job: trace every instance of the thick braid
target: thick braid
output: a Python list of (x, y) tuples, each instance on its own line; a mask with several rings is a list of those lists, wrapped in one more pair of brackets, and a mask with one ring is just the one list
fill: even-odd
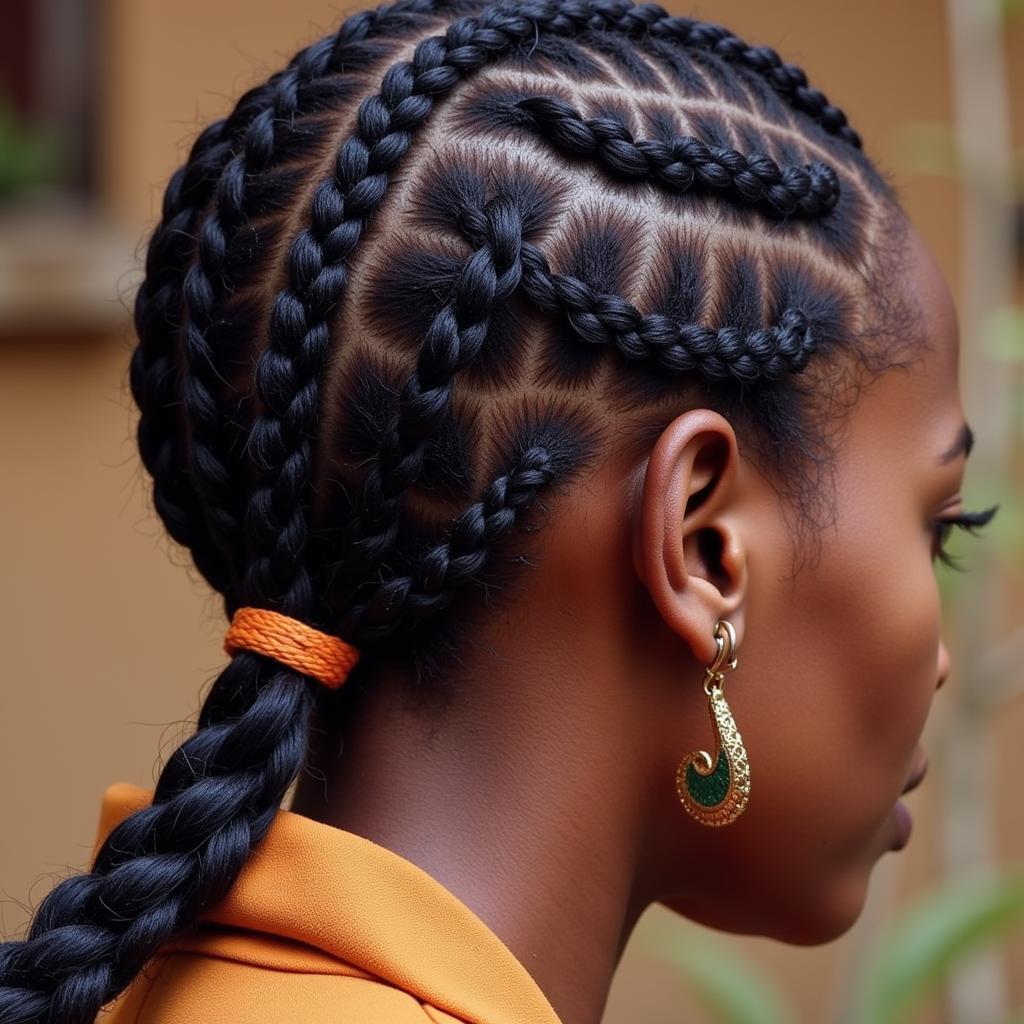
[(402, 0), (375, 10), (359, 12), (346, 19), (334, 36), (325, 38), (301, 50), (275, 79), (263, 106), (249, 121), (240, 144), (224, 166), (216, 188), (216, 201), (199, 232), (198, 261), (189, 268), (184, 284), (186, 376), (184, 386), (184, 401), (190, 425), (189, 473), (199, 495), (209, 530), (232, 564), (240, 564), (244, 557), (241, 530), (243, 491), (226, 449), (222, 410), (216, 397), (224, 381), (224, 371), (206, 335), (217, 316), (230, 238), (246, 221), (247, 183), (273, 165), (280, 154), (279, 133), (291, 130), (295, 120), (305, 112), (312, 86), (326, 75), (342, 71), (354, 62), (353, 47), (374, 35), (396, 29), (409, 17), (435, 12), (439, 0)]
[(817, 345), (807, 316), (796, 307), (785, 310), (775, 325), (745, 333), (729, 325), (716, 328), (679, 321), (660, 313), (643, 314), (621, 296), (597, 293), (579, 278), (552, 273), (545, 257), (535, 246), (525, 242), (522, 248), (523, 290), (537, 308), (548, 314), (563, 312), (574, 333), (592, 345), (614, 345), (628, 360), (649, 361), (673, 373), (696, 372), (709, 379), (731, 379), (748, 383), (759, 379), (772, 380), (803, 370)]
[[(255, 422), (250, 448), (266, 474), (249, 507), (257, 513), (245, 520), (245, 534), (254, 556), (247, 575), (246, 589), (279, 595), (283, 605), (308, 602), (312, 586), (303, 564), (307, 538), (306, 485), (309, 477), (312, 428), (316, 416), (319, 378), (330, 344), (327, 316), (344, 292), (348, 278), (346, 263), (361, 237), (365, 224), (385, 195), (389, 172), (411, 145), (411, 131), (428, 117), (436, 97), (449, 92), (464, 74), (534, 32), (533, 5), (506, 15), (502, 7), (488, 9), (480, 18), (463, 17), (451, 24), (444, 35), (424, 39), (416, 46), (412, 61), (398, 61), (385, 72), (380, 92), (363, 100), (358, 108), (356, 132), (344, 141), (337, 156), (335, 176), (318, 187), (313, 203), (311, 225), (295, 239), (288, 254), (289, 287), (276, 296), (271, 317), (270, 342), (256, 368), (257, 391), (271, 413)], [(267, 468), (277, 464), (284, 468), (277, 474)], [(548, 13), (551, 4), (540, 4), (537, 8)]]
[[(0, 1019), (9, 1024), (59, 1021), (63, 1024), (91, 1024), (100, 1006), (117, 996), (161, 945), (190, 926), (202, 910), (218, 902), (229, 889), (251, 849), (265, 833), (305, 755), (313, 684), (259, 655), (242, 652), (230, 662), (212, 687), (198, 731), (175, 752), (162, 772), (153, 805), (129, 817), (111, 832), (98, 854), (91, 872), (61, 881), (42, 901), (26, 941), (6, 943), (0, 952)], [(227, 705), (242, 706), (240, 713), (224, 720)]]
[(635, 141), (631, 133), (618, 121), (609, 117), (586, 119), (570, 104), (555, 96), (532, 96), (517, 101), (515, 106), (528, 114), (535, 128), (545, 137), (570, 153), (598, 157), (611, 171), (633, 180), (649, 180), (683, 193), (697, 186), (727, 194), (730, 198), (755, 205), (772, 214), (784, 216), (796, 214), (813, 219), (833, 209), (841, 191), (838, 177), (833, 169), (817, 160), (803, 167), (792, 166), (782, 169), (764, 153), (752, 153), (749, 157), (727, 147), (710, 146), (691, 136), (678, 137), (668, 142), (655, 139)]

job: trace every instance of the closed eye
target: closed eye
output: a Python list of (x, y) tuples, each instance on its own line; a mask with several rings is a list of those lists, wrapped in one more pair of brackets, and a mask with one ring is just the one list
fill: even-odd
[(974, 537), (977, 529), (988, 524), (995, 515), (999, 507), (998, 504), (979, 512), (964, 512), (956, 516), (952, 516), (936, 520), (935, 527), (936, 549), (933, 555), (945, 564), (958, 571), (964, 571), (962, 566), (958, 564), (958, 558), (947, 551), (945, 546), (954, 527), (964, 529)]

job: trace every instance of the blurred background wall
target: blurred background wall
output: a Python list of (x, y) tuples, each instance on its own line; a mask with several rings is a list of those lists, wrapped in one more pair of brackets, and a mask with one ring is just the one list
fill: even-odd
[[(16, 937), (49, 887), (88, 860), (102, 788), (118, 779), (152, 786), (162, 757), (189, 733), (203, 691), (222, 664), (223, 621), (217, 604), (162, 532), (135, 449), (126, 367), (133, 342), (128, 314), (148, 231), (157, 217), (164, 185), (201, 125), (225, 113), (239, 93), (284, 63), (300, 45), (331, 30), (349, 9), (322, 0), (258, 3), (246, 0), (0, 0), (0, 79), (7, 93), (0, 126), (0, 464), (3, 468), (0, 623), (5, 655), (0, 697), (0, 935)], [(670, 2), (668, 8), (726, 24), (748, 41), (773, 45), (846, 111), (873, 155), (900, 185), (908, 211), (936, 252), (956, 295), (964, 284), (964, 185), (950, 133), (956, 114), (951, 17), (943, 0), (773, 0), (721, 0), (696, 8)], [(909, 799), (917, 821), (910, 847), (878, 864), (865, 917), (850, 934), (822, 948), (800, 949), (761, 939), (728, 939), (729, 947), (761, 969), (793, 1004), (795, 1020), (848, 1021), (851, 978), (881, 923), (930, 889), (943, 871), (944, 799), (936, 761), (942, 710), (924, 738), (934, 760), (930, 780)], [(616, 976), (605, 1024), (712, 1020), (678, 970), (643, 950), (643, 938), (665, 924), (704, 934), (653, 907), (645, 916)], [(1006, 699), (981, 731), (994, 808), (989, 854), (997, 863), (1024, 863), (1024, 809), (1017, 786), (1024, 770), (1024, 701)], [(1006, 45), (1015, 146), (1024, 141), (1024, 26), (1007, 3)], [(1024, 1007), (1024, 942), (1012, 934), (994, 952), (1004, 1003)], [(1002, 566), (1001, 630), (1023, 619), (1018, 569)], [(929, 998), (914, 1020), (945, 1021), (955, 1012), (942, 994)], [(15, 203), (10, 198), (29, 176), (53, 183)], [(958, 671), (936, 704), (955, 702)], [(982, 507), (972, 497), (973, 466), (967, 477), (966, 507)], [(965, 330), (965, 348), (984, 340)], [(982, 411), (966, 399), (968, 420)], [(26, 111), (40, 131), (28, 131)]]

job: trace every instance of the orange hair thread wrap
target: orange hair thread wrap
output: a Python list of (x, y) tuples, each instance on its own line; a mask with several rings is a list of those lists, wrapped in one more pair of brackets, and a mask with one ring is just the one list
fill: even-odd
[(255, 607), (241, 607), (236, 610), (224, 641), (224, 650), (232, 656), (240, 649), (253, 651), (277, 660), (297, 671), (313, 677), (329, 688), (337, 688), (343, 683), (359, 658), (359, 650), (336, 636), (325, 633), (301, 621), (273, 610)]

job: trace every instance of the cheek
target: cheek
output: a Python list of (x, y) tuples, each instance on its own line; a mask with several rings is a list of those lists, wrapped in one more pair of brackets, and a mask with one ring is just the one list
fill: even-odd
[[(881, 539), (877, 531), (858, 544), (849, 537), (815, 567), (806, 566), (789, 589), (754, 597), (748, 621), (758, 626), (748, 634), (739, 667), (727, 689), (750, 758), (752, 792), (747, 811), (735, 825), (737, 842), (721, 852), (720, 863), (749, 884), (748, 906), (759, 906), (769, 923), (761, 926), (793, 943), (827, 941), (852, 926), (862, 907), (870, 870), (892, 841), (890, 812), (907, 776), (937, 685), (940, 611), (934, 574), (923, 547), (906, 543), (906, 536)], [(741, 847), (733, 864), (730, 847)]]
[(844, 752), (854, 778), (846, 788), (852, 811), (861, 806), (867, 815), (879, 799), (891, 805), (901, 789), (936, 691), (941, 619), (938, 588), (927, 549), (917, 533), (893, 529), (887, 532), (873, 531), (870, 543), (851, 544), (836, 576), (841, 585), (836, 588), (828, 578), (821, 594), (816, 595), (820, 608), (834, 611), (819, 618), (823, 656), (827, 661), (826, 675), (837, 732), (836, 741)]
[(794, 617), (784, 635), (793, 636), (793, 625), (801, 637), (789, 683), (785, 688), (787, 708), (804, 739), (805, 766), (813, 766), (809, 789), (828, 789), (827, 808), (821, 825), (832, 829), (832, 839), (853, 849), (877, 828), (900, 792), (936, 691), (940, 624), (939, 595), (926, 540), (913, 512), (890, 508), (888, 517), (868, 516), (848, 520), (835, 544), (823, 554), (819, 567), (798, 578), (786, 613)]

